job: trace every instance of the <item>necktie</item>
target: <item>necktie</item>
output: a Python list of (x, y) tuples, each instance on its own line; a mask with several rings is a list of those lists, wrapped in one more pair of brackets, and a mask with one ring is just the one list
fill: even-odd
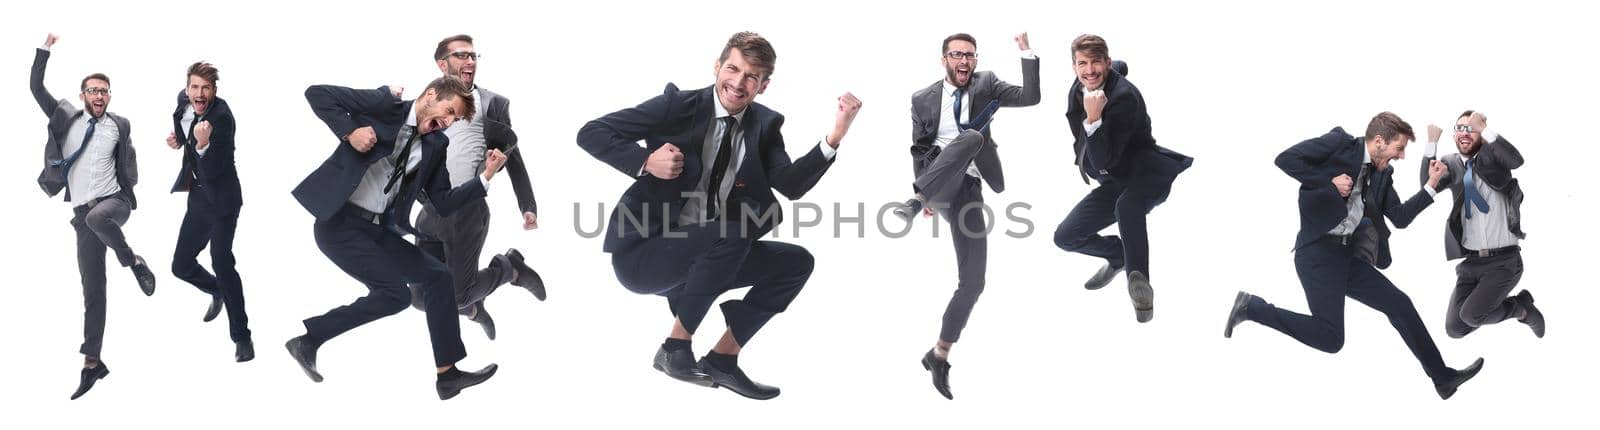
[(964, 130), (962, 118), (962, 112), (964, 93), (964, 88), (957, 88), (953, 93), (954, 107), (953, 111), (955, 124), (957, 125), (958, 130)]
[(720, 119), (723, 125), (723, 132), (714, 163), (711, 170), (710, 181), (707, 186), (705, 218), (709, 220), (720, 218), (718, 208), (721, 197), (720, 191), (722, 180), (731, 158), (732, 148), (732, 143), (736, 121), (734, 117), (729, 116)]
[(63, 180), (65, 180), (74, 164), (79, 158), (89, 145), (94, 135), (98, 118), (91, 117), (88, 121), (89, 125), (85, 133), (84, 138), (79, 147), (76, 151), (62, 162), (63, 166), (62, 172)]
[(408, 126), (407, 129), (410, 135), (406, 143), (398, 153), (393, 162), (393, 170), (384, 188), (384, 194), (390, 193), (393, 188), (405, 174), (406, 166), (408, 162), (413, 143), (417, 141), (420, 136), (417, 131), (415, 126)]
[[(1476, 188), (1476, 180), (1474, 177), (1473, 160), (1468, 159), (1465, 164), (1466, 168), (1466, 172), (1463, 179), (1464, 183), (1464, 195), (1468, 203), (1475, 207), (1480, 212), (1487, 213), (1489, 207), (1488, 203)], [(1470, 206), (1464, 213), (1465, 218), (1471, 218), (1473, 213)]]
[(197, 157), (198, 155), (197, 140), (194, 136), (194, 132), (195, 126), (202, 120), (197, 114), (193, 119), (188, 130), (187, 139), (191, 147), (194, 151), (191, 153), (186, 153), (186, 158), (190, 158), (189, 171), (192, 178), (199, 179), (198, 169), (199, 169)]

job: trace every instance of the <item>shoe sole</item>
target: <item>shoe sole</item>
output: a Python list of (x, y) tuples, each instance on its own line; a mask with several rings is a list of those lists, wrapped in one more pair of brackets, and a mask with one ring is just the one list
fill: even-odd
[[(1153, 319), (1153, 289), (1149, 287), (1145, 287), (1139, 289), (1130, 291), (1130, 299), (1133, 304), (1136, 316), (1136, 320), (1140, 323), (1146, 323)], [(1146, 303), (1142, 303), (1137, 297), (1147, 297)]]

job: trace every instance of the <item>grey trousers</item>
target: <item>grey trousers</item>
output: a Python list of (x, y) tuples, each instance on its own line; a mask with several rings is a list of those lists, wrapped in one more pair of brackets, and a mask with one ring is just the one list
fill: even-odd
[(106, 311), (106, 252), (108, 248), (114, 251), (121, 266), (125, 267), (132, 266), (138, 258), (125, 240), (121, 227), (130, 217), (131, 207), (127, 202), (116, 196), (110, 196), (91, 203), (75, 207), (71, 223), (76, 234), (77, 257), (84, 298), (84, 341), (80, 348), (82, 354), (92, 357), (100, 356), (105, 327)]
[(928, 207), (936, 208), (940, 216), (947, 221), (955, 250), (957, 263), (958, 284), (943, 316), (939, 340), (953, 343), (959, 340), (974, 307), (985, 287), (988, 227), (983, 206), (982, 179), (966, 174), (969, 167), (989, 142), (979, 133), (971, 130), (962, 133), (942, 150), (936, 159), (915, 179), (914, 186), (923, 196)]
[(1520, 280), (1523, 272), (1523, 262), (1519, 252), (1483, 258), (1469, 256), (1457, 266), (1457, 281), (1448, 306), (1445, 325), (1447, 334), (1453, 338), (1461, 338), (1485, 325), (1493, 324), (1512, 318), (1521, 312), (1518, 302), (1509, 296)]
[[(486, 202), (480, 199), (461, 208), (449, 217), (441, 217), (425, 206), (418, 217), (417, 228), (426, 238), (418, 237), (417, 244), (424, 252), (445, 264), (450, 273), (457, 306), (464, 312), (510, 281), (513, 271), (505, 257), (498, 255), (494, 257), (495, 261), (480, 270), (479, 262), (487, 238), (490, 216)], [(421, 309), (416, 299), (421, 295), (413, 294), (413, 305)]]

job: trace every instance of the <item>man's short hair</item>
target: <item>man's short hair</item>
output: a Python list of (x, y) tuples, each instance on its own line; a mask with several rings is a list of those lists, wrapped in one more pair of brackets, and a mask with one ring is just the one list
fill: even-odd
[(1408, 140), (1415, 140), (1415, 135), (1411, 126), (1397, 115), (1391, 112), (1386, 111), (1379, 114), (1372, 118), (1366, 130), (1365, 137), (1368, 141), (1380, 136), (1387, 141), (1391, 142), (1404, 135)]
[(738, 49), (747, 62), (753, 66), (765, 70), (764, 79), (769, 79), (775, 70), (776, 54), (771, 44), (763, 37), (757, 33), (745, 31), (737, 33), (730, 37), (724, 47), (718, 59), (719, 64), (725, 62), (733, 49)]
[(434, 53), (434, 60), (443, 60), (451, 53), (448, 49), (448, 45), (454, 42), (466, 42), (470, 44), (474, 42), (471, 36), (464, 34), (459, 34), (445, 38), (439, 42)]
[(470, 120), (475, 116), (476, 105), (472, 87), (458, 77), (451, 75), (444, 75), (432, 81), (424, 90), (434, 90), (436, 95), (436, 101), (447, 101), (457, 97), (463, 100), (464, 109), (459, 114), (462, 119)]
[(1074, 55), (1081, 53), (1095, 59), (1100, 59), (1105, 60), (1109, 59), (1109, 50), (1105, 40), (1099, 36), (1091, 34), (1083, 34), (1074, 39), (1071, 45), (1071, 49)]

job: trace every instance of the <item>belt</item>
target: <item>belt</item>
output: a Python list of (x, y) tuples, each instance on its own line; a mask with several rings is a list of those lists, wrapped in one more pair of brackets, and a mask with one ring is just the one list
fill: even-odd
[(346, 203), (340, 210), (340, 214), (347, 216), (366, 222), (377, 224), (381, 224), (381, 214), (375, 213), (364, 209), (352, 203)]
[(1473, 250), (1467, 249), (1467, 255), (1470, 257), (1486, 258), (1500, 255), (1511, 254), (1520, 252), (1520, 246), (1516, 245), (1511, 246), (1484, 250)]
[(1328, 234), (1324, 236), (1324, 239), (1332, 241), (1342, 246), (1347, 246), (1351, 244), (1353, 238), (1353, 234), (1341, 235)]

